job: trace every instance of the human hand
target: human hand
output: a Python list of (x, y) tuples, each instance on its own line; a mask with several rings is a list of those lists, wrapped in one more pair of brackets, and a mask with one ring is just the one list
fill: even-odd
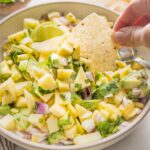
[(115, 33), (113, 35), (114, 40), (124, 46), (138, 46), (143, 45), (147, 47), (150, 47), (150, 0), (136, 0), (132, 2), (131, 2), (127, 8), (118, 19), (115, 24), (114, 29)]

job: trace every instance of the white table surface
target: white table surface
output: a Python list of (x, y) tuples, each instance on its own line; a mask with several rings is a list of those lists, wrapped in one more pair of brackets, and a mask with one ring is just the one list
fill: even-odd
[[(105, 149), (106, 150), (150, 150), (150, 112), (136, 128), (131, 134), (121, 141), (110, 147)], [(26, 150), (18, 146), (8, 142), (8, 141), (1, 137), (0, 142), (0, 150)], [(40, 3), (43, 3), (51, 0), (33, 0), (27, 5), (30, 6)], [(87, 1), (91, 1), (99, 3), (100, 0), (89, 0)], [(75, 0), (77, 1), (79, 0)]]

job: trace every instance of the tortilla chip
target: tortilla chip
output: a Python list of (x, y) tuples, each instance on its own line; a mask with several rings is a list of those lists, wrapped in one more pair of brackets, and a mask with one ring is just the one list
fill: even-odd
[(84, 19), (74, 28), (70, 37), (69, 38), (70, 41), (79, 44), (81, 49), (81, 57), (83, 57), (88, 58), (91, 62), (91, 68), (93, 72), (99, 71), (106, 72), (104, 71), (114, 70), (115, 66), (115, 61), (117, 58), (117, 52), (115, 42), (114, 44), (111, 37), (112, 31), (112, 30), (110, 27), (109, 23), (106, 18), (107, 17), (101, 16), (97, 15), (99, 14), (93, 13), (92, 13)]

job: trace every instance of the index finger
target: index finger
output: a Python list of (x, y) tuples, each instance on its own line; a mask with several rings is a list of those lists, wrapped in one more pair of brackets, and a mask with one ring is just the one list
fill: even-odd
[(150, 0), (135, 0), (137, 1), (133, 1), (127, 8), (120, 17), (119, 17), (114, 26), (114, 30), (116, 31), (120, 30), (120, 29), (128, 26), (132, 26), (132, 25), (137, 18), (141, 16), (145, 15), (150, 12)]

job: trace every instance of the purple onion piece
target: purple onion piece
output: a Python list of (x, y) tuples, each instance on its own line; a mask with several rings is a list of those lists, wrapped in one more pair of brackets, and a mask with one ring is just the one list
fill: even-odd
[(86, 74), (87, 78), (91, 81), (94, 81), (94, 77), (92, 72), (88, 71), (90, 72), (86, 72)]
[(142, 91), (138, 88), (133, 88), (132, 91), (133, 95), (138, 96), (140, 96), (141, 92)]
[(68, 60), (65, 58), (61, 58), (61, 62), (63, 66), (67, 66), (68, 64)]
[(91, 99), (92, 95), (92, 92), (91, 87), (88, 87), (84, 89), (83, 90), (81, 94), (82, 99), (86, 99), (84, 100), (88, 99)]
[(48, 105), (44, 103), (40, 102), (38, 102), (36, 103), (37, 109), (38, 110), (36, 110), (38, 114), (47, 114), (48, 110)]
[(145, 105), (147, 103), (148, 99), (147, 97), (140, 97), (139, 100), (139, 102), (143, 103)]
[(24, 135), (23, 138), (26, 139), (30, 140), (32, 136), (32, 134), (24, 131), (24, 132), (21, 133)]
[(128, 99), (125, 97), (123, 97), (122, 102), (123, 106), (126, 106), (128, 103)]

